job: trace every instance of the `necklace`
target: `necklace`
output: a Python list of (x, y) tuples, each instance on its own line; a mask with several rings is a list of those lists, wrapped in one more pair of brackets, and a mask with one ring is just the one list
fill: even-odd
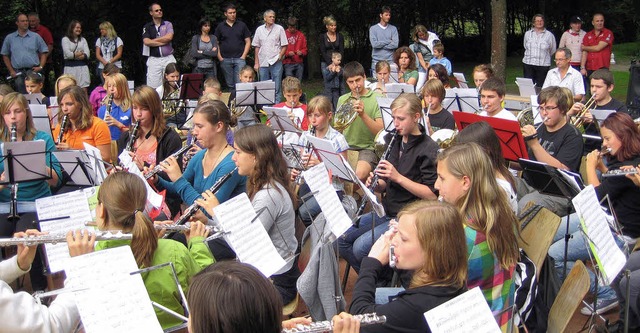
[[(215, 168), (218, 164), (221, 156), (228, 146), (228, 144), (225, 144), (225, 145), (220, 151), (217, 156), (217, 157), (211, 167), (211, 171), (208, 173), (207, 172), (207, 176), (204, 175), (205, 173), (203, 172), (203, 175), (204, 178), (208, 177), (208, 174), (210, 174)], [(205, 152), (205, 157), (203, 160), (203, 170), (206, 168), (206, 162), (208, 154), (210, 151), (211, 150), (207, 150), (206, 154)]]

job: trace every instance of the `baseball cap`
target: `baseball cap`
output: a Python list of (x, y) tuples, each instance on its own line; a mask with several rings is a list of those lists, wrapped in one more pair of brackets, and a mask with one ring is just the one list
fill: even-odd
[(570, 23), (581, 23), (583, 22), (581, 18), (578, 16), (572, 16), (570, 20)]

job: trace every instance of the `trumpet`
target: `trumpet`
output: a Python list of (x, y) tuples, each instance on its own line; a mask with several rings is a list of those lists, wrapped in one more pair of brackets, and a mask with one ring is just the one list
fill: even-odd
[(107, 119), (106, 118), (111, 116), (111, 112), (113, 99), (114, 98), (113, 94), (109, 94), (105, 99), (104, 106), (105, 104), (105, 113), (103, 119)]
[[(332, 321), (321, 321), (319, 322), (314, 322), (308, 325), (297, 324), (294, 328), (287, 329), (283, 329), (281, 333), (310, 333), (333, 332), (333, 325)], [(386, 322), (386, 316), (382, 315), (378, 315), (374, 313), (355, 315), (352, 317), (359, 321), (361, 326), (364, 326), (378, 324), (382, 324)]]
[(131, 130), (131, 133), (128, 141), (125, 147), (125, 151), (129, 152), (133, 151), (133, 147), (135, 142), (137, 139), (139, 130), (140, 122), (138, 119), (134, 124)]
[[(44, 244), (56, 244), (66, 242), (66, 234), (46, 234), (44, 235), (34, 236), (32, 235), (24, 237), (0, 238), (0, 247), (4, 247), (18, 245), (30, 246)], [(97, 230), (93, 231), (87, 230), (85, 231), (96, 234), (96, 240), (100, 241), (113, 240), (132, 240), (132, 234), (126, 233), (122, 233), (122, 231), (101, 231)]]
[(66, 129), (68, 121), (68, 116), (69, 115), (65, 114), (62, 119), (61, 123), (60, 124), (60, 130), (57, 137), (56, 144), (58, 144), (62, 143), (64, 133)]
[(340, 132), (342, 132), (357, 118), (358, 114), (355, 108), (355, 104), (360, 101), (359, 95), (360, 89), (359, 87), (355, 89), (354, 94), (350, 97), (335, 111), (334, 118), (334, 128)]
[(588, 110), (592, 109), (597, 106), (595, 98), (597, 97), (594, 93), (589, 100), (585, 103), (579, 113), (573, 116), (572, 115), (571, 124), (577, 127), (583, 126), (584, 122), (584, 117)]
[(153, 168), (153, 169), (146, 174), (144, 175), (145, 179), (149, 179), (159, 172), (163, 170), (161, 164), (165, 161), (172, 157), (176, 158), (188, 150), (194, 145), (192, 144), (189, 145), (186, 145), (181, 148), (177, 151), (172, 154)]

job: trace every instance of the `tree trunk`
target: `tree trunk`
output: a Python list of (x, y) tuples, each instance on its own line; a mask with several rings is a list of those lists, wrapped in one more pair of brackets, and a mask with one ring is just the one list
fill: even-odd
[(308, 4), (308, 10), (303, 11), (306, 17), (303, 24), (306, 26), (307, 36), (306, 34), (308, 51), (306, 61), (307, 59), (307, 71), (309, 80), (321, 77), (320, 68), (320, 54), (318, 42), (318, 37), (319, 33), (317, 29), (318, 24), (317, 23), (318, 18), (314, 15), (309, 15), (312, 13), (317, 13), (318, 4), (316, 0), (309, 0), (305, 2)]
[(491, 63), (497, 77), (498, 77), (505, 81), (506, 75), (505, 71), (506, 67), (506, 55), (507, 51), (506, 38), (506, 23), (507, 17), (506, 4), (506, 0), (491, 0), (491, 15), (492, 19), (491, 30)]

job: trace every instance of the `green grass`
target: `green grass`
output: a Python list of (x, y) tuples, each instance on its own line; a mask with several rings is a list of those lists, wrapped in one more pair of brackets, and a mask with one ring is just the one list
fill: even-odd
[[(616, 64), (611, 67), (614, 77), (615, 84), (612, 96), (619, 101), (626, 102), (626, 98), (629, 80), (629, 67), (631, 60), (635, 57), (640, 58), (640, 42), (629, 42), (631, 43), (614, 44), (613, 48), (613, 52), (615, 56)], [(518, 95), (518, 89), (515, 83), (515, 78), (522, 76), (523, 72), (521, 58), (520, 56), (507, 58), (506, 79), (507, 93)], [(323, 92), (323, 83), (322, 79), (316, 79), (314, 80), (307, 80), (303, 81), (303, 89), (307, 96), (307, 100)], [(463, 73), (469, 82), (472, 82), (472, 70), (478, 63), (465, 62), (461, 63), (454, 61), (453, 66), (454, 71)]]

